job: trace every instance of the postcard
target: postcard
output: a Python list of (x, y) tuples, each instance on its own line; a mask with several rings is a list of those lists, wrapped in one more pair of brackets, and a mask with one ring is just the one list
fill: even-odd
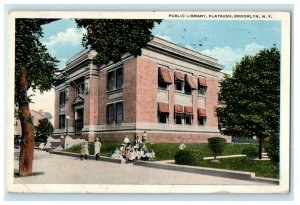
[(226, 11), (162, 11), (129, 12), (119, 11), (9, 11), (9, 24), (8, 95), (7, 150), (7, 183), (9, 192), (28, 193), (289, 193), (290, 187), (290, 74), (291, 70), (290, 37), (291, 31), (290, 12)]

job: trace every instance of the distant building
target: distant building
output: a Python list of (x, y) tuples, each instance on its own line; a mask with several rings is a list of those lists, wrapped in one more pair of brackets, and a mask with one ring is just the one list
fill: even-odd
[[(224, 68), (217, 60), (194, 51), (182, 47), (159, 38), (154, 38), (142, 51), (141, 56), (124, 55), (120, 62), (99, 66), (93, 64), (92, 60), (96, 53), (92, 50), (84, 50), (71, 58), (67, 62), (66, 67), (58, 77), (55, 86), (55, 96), (54, 135), (59, 136), (63, 135), (78, 136), (92, 141), (97, 137), (111, 141), (122, 140), (127, 136), (132, 139), (137, 135), (141, 136), (146, 130), (148, 142), (182, 142), (186, 143), (207, 142), (208, 137), (221, 136), (218, 127), (218, 120), (214, 113), (218, 98), (219, 80), (223, 75), (220, 71)], [(231, 137), (223, 137), (230, 141)]]
[[(34, 126), (38, 126), (39, 122), (39, 120), (47, 118), (50, 123), (51, 118), (53, 118), (52, 114), (48, 112), (44, 112), (43, 110), (36, 111), (34, 110), (30, 110), (31, 118)], [(21, 124), (20, 120), (19, 120), (15, 118), (14, 129), (15, 136), (20, 136), (22, 135), (22, 131)]]

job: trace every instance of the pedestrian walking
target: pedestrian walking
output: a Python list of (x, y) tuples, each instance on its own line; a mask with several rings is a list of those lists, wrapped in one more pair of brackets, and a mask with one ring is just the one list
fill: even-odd
[(84, 142), (81, 143), (80, 156), (80, 160), (84, 159), (83, 158), (84, 155), (85, 157), (85, 146)]
[(88, 143), (89, 142), (84, 142), (84, 147), (85, 155), (85, 159), (87, 159), (89, 154)]
[(100, 152), (102, 144), (99, 142), (99, 138), (96, 138), (96, 141), (94, 143), (94, 153), (96, 161), (97, 161), (100, 156)]

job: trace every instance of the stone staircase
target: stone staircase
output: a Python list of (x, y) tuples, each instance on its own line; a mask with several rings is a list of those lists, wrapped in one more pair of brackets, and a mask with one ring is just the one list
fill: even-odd
[(270, 158), (269, 158), (267, 153), (262, 153), (262, 160), (270, 160)]

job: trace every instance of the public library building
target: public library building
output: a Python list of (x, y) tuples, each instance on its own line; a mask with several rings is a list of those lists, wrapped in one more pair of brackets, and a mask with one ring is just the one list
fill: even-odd
[[(215, 114), (218, 99), (219, 81), (223, 75), (220, 71), (224, 68), (216, 59), (204, 55), (159, 38), (154, 37), (142, 51), (141, 56), (123, 55), (121, 62), (98, 66), (93, 64), (92, 59), (97, 53), (91, 49), (84, 50), (69, 59), (64, 69), (57, 77), (55, 87), (55, 136), (68, 135), (72, 137), (81, 137), (93, 142), (96, 136), (103, 140), (122, 141), (126, 136), (132, 140), (137, 134), (140, 138), (145, 130), (148, 142), (177, 142), (194, 143), (207, 142), (208, 137), (221, 136), (218, 127), (218, 120)], [(229, 142), (231, 137), (222, 136)]]

